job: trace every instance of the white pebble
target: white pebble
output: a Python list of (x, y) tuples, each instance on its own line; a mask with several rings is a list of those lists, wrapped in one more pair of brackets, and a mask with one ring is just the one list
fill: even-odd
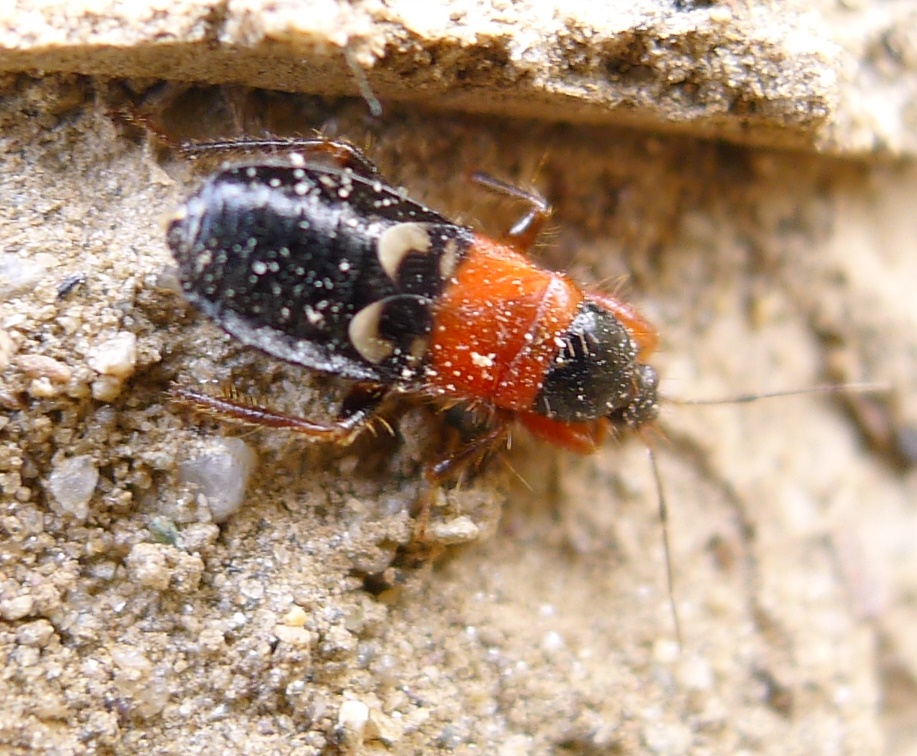
[(44, 398), (52, 398), (58, 396), (61, 392), (60, 387), (54, 384), (46, 377), (41, 377), (30, 382), (28, 388), (28, 392), (30, 396), (41, 399)]
[(667, 665), (672, 664), (677, 661), (680, 655), (681, 651), (679, 643), (675, 640), (671, 638), (659, 638), (654, 642), (653, 649), (653, 658), (656, 663)]
[(18, 596), (0, 601), (0, 617), (8, 621), (16, 621), (22, 619), (31, 614), (34, 608), (34, 598), (28, 594)]
[(209, 446), (195, 457), (179, 464), (179, 478), (182, 482), (192, 484), (204, 495), (213, 520), (216, 524), (223, 522), (233, 515), (242, 505), (249, 480), (257, 462), (256, 455), (249, 445), (239, 438), (222, 438), (213, 440)]
[(123, 380), (131, 376), (135, 370), (137, 357), (137, 338), (132, 332), (122, 331), (94, 346), (87, 359), (89, 366), (98, 373)]
[(104, 402), (112, 402), (119, 396), (123, 388), (124, 384), (122, 380), (111, 376), (102, 375), (92, 382), (91, 387), (91, 392), (94, 399)]
[(468, 516), (461, 516), (446, 522), (436, 523), (429, 528), (429, 534), (430, 540), (443, 545), (457, 545), (474, 541), (480, 537), (480, 529)]
[(366, 728), (369, 718), (369, 708), (365, 703), (355, 700), (347, 700), (342, 703), (339, 712), (337, 725), (342, 737), (343, 744), (350, 749), (359, 748), (364, 741)]
[(22, 258), (12, 253), (0, 254), (0, 299), (5, 299), (23, 294), (34, 288), (37, 283), (46, 275), (46, 268), (34, 259)]
[(55, 501), (64, 512), (80, 520), (85, 520), (88, 515), (90, 501), (99, 479), (99, 473), (94, 459), (89, 455), (81, 455), (61, 460), (55, 464), (48, 478), (47, 487)]
[(313, 636), (309, 631), (302, 627), (292, 627), (285, 625), (276, 625), (274, 629), (274, 634), (277, 640), (294, 648), (307, 649), (313, 644)]

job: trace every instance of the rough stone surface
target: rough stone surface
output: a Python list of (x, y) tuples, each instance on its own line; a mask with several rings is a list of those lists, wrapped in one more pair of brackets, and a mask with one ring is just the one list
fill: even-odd
[[(523, 187), (533, 180), (556, 205), (553, 227), (537, 254), (547, 262), (627, 295), (659, 326), (664, 344), (656, 360), (667, 396), (696, 398), (802, 386), (826, 379), (889, 381), (894, 391), (882, 398), (805, 396), (740, 406), (666, 407), (654, 443), (668, 495), (669, 527), (684, 645), (677, 648), (668, 607), (655, 489), (644, 446), (633, 438), (586, 459), (558, 453), (518, 433), (506, 459), (437, 499), (431, 518), (443, 534), (480, 532), (479, 541), (448, 550), (437, 566), (393, 563), (397, 548), (410, 540), (423, 460), (441, 424), (428, 407), (407, 406), (393, 437), (382, 432), (342, 451), (311, 447), (287, 435), (227, 427), (168, 403), (169, 382), (232, 381), (242, 394), (312, 418), (333, 411), (338, 385), (243, 349), (182, 304), (163, 237), (163, 221), (196, 179), (185, 163), (110, 116), (116, 86), (87, 78), (7, 76), (0, 97), (0, 235), (6, 270), (33, 272), (0, 303), (5, 366), (0, 387), (0, 747), (14, 753), (182, 752), (327, 753), (340, 751), (494, 753), (908, 753), (917, 729), (917, 556), (913, 547), (915, 479), (902, 444), (917, 425), (917, 260), (912, 253), (917, 172), (912, 166), (859, 164), (621, 129), (449, 114), (386, 100), (382, 119), (367, 120), (365, 103), (272, 96), (237, 89), (165, 91), (143, 102), (174, 133), (210, 137), (319, 128), (366, 146), (390, 179), (436, 208), (498, 234), (519, 209), (470, 186), (463, 177), (480, 168)], [(242, 435), (260, 459), (242, 508), (218, 528), (196, 487), (182, 482), (179, 468), (188, 451), (217, 434)], [(63, 459), (92, 458), (99, 476), (80, 520), (60, 511), (44, 483)], [(132, 372), (110, 399), (99, 399), (88, 357), (97, 345), (118, 331), (137, 337)], [(40, 364), (55, 367), (54, 392), (32, 392)], [(125, 34), (101, 14), (98, 34)], [(60, 296), (77, 273), (83, 284)]]
[(812, 3), (790, 0), (749, 2), (530, 0), (523, 2), (376, 0), (277, 3), (264, 0), (182, 0), (166, 4), (153, 0), (126, 3), (22, 0), (0, 11), (0, 70), (66, 72), (111, 77), (138, 77), (234, 84), (318, 94), (356, 94), (368, 84), (381, 99), (459, 110), (667, 130), (747, 143), (801, 147), (847, 154), (878, 152), (913, 155), (917, 149), (917, 11), (910, 2)]

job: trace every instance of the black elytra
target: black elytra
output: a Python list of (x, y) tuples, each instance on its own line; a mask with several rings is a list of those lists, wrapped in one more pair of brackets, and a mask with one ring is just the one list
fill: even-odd
[(377, 177), (324, 166), (261, 163), (228, 168), (213, 175), (183, 204), (168, 228), (168, 243), (179, 265), (182, 287), (190, 302), (242, 342), (281, 359), (350, 379), (410, 387), (419, 385), (423, 375), (424, 339), (431, 329), (430, 305), (441, 291), (452, 269), (473, 241), (473, 233), (397, 192)]

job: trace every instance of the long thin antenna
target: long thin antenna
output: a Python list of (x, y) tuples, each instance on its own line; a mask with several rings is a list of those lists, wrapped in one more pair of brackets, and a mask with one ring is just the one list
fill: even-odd
[(803, 388), (768, 392), (739, 394), (734, 396), (711, 399), (683, 399), (665, 396), (659, 398), (665, 403), (683, 406), (692, 406), (749, 403), (760, 400), (819, 393), (826, 394), (836, 393), (853, 394), (885, 393), (891, 390), (891, 385), (886, 383), (850, 383), (846, 384), (821, 384)]
[(657, 489), (659, 521), (661, 526), (669, 600), (671, 612), (679, 650), (683, 648), (683, 642), (680, 622), (675, 600), (674, 575), (671, 558), (668, 523), (668, 510), (663, 483), (656, 456), (651, 446), (646, 446)]
[(367, 105), (372, 117), (377, 118), (382, 115), (382, 106), (380, 101), (376, 96), (372, 89), (365, 71), (359, 64), (355, 56), (349, 47), (344, 47), (344, 56), (348, 66), (354, 76), (361, 96)]

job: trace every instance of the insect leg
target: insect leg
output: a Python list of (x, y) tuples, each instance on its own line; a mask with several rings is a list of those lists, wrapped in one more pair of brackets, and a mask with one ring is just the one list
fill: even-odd
[(457, 450), (428, 465), (424, 473), (426, 480), (434, 485), (439, 485), (453, 479), (468, 467), (478, 464), (493, 450), (506, 439), (509, 433), (509, 421), (500, 413), (495, 416), (494, 425), (481, 434), (473, 438)]
[(168, 148), (179, 151), (181, 150), (181, 143), (176, 140), (157, 124), (153, 118), (141, 112), (138, 108), (131, 106), (126, 106), (122, 108), (110, 110), (108, 114), (113, 118), (139, 128), (152, 136)]
[(320, 137), (300, 137), (282, 138), (278, 137), (256, 138), (243, 137), (236, 139), (230, 139), (201, 142), (183, 142), (179, 148), (183, 154), (190, 157), (198, 157), (216, 155), (223, 153), (244, 153), (275, 154), (292, 152), (326, 158), (333, 165), (342, 169), (349, 169), (359, 175), (366, 177), (378, 177), (378, 169), (357, 147), (346, 142)]
[(420, 502), (420, 508), (414, 533), (414, 541), (418, 543), (425, 542), (432, 504), (436, 493), (440, 485), (454, 478), (467, 468), (479, 463), (497, 446), (505, 441), (508, 436), (510, 427), (507, 414), (497, 412), (492, 427), (472, 439), (456, 451), (428, 464), (423, 474), (429, 486)]
[(534, 243), (546, 222), (552, 214), (552, 208), (545, 198), (533, 191), (527, 191), (498, 179), (482, 172), (476, 172), (471, 176), (474, 182), (494, 191), (522, 201), (528, 204), (531, 208), (504, 234), (504, 241), (521, 253), (527, 253)]
[(114, 114), (130, 123), (142, 128), (167, 147), (191, 159), (229, 154), (271, 154), (294, 153), (317, 156), (327, 159), (330, 164), (341, 169), (349, 169), (365, 178), (378, 178), (379, 172), (374, 163), (357, 147), (346, 142), (319, 137), (299, 137), (283, 138), (279, 137), (255, 138), (243, 137), (201, 142), (185, 141), (179, 142), (158, 125), (155, 120), (136, 109), (127, 109)]
[(170, 395), (176, 400), (197, 409), (209, 412), (233, 420), (266, 427), (284, 429), (299, 433), (315, 441), (349, 444), (375, 415), (387, 393), (385, 387), (358, 383), (344, 399), (338, 418), (333, 422), (321, 423), (249, 403), (233, 396), (219, 397), (174, 384), (170, 389)]

